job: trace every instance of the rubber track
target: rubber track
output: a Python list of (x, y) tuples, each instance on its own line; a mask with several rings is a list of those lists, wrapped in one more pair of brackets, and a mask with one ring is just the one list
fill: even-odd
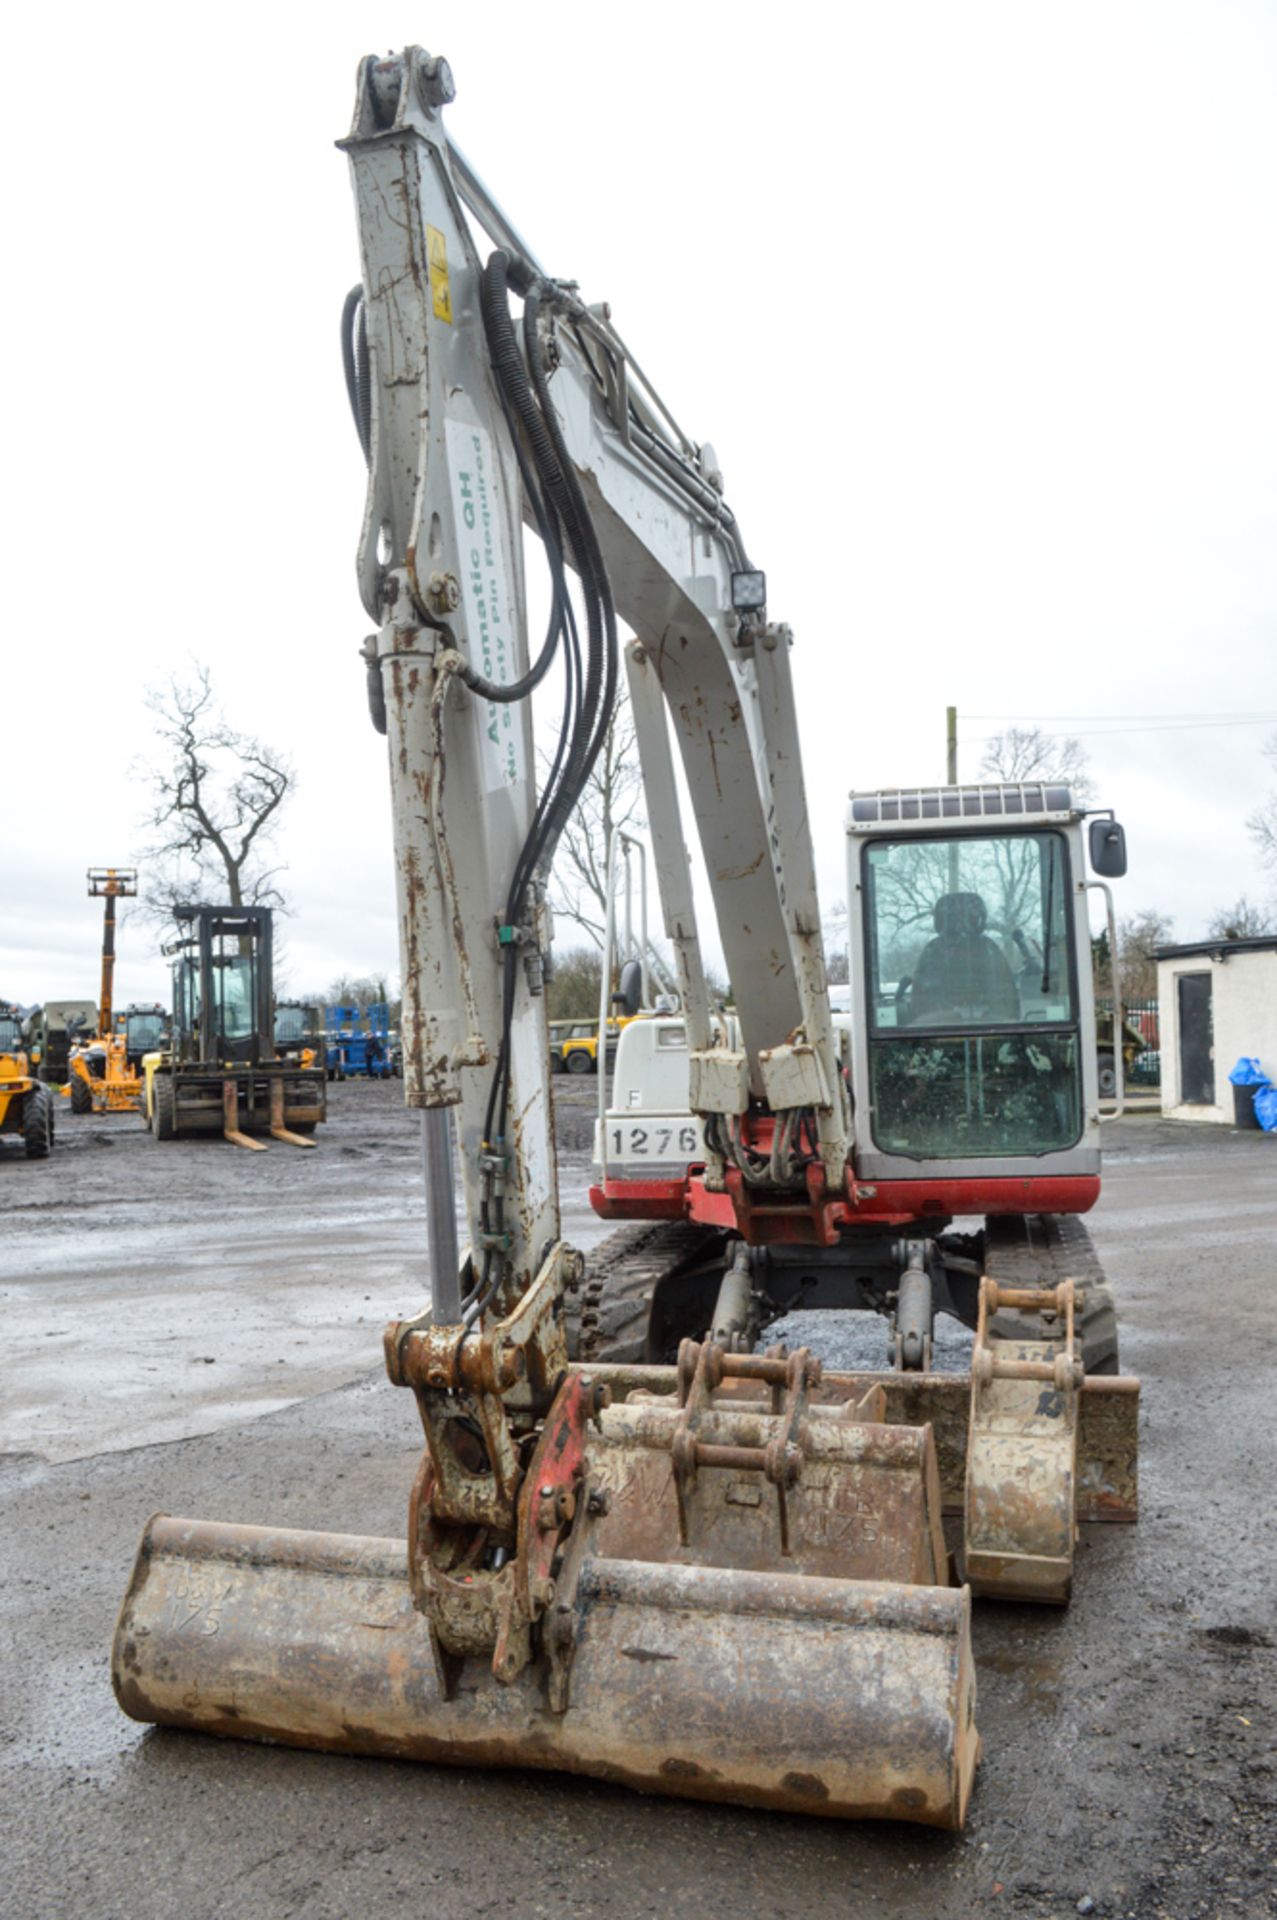
[[(1003, 1285), (1015, 1287), (1051, 1287), (1070, 1276), (1081, 1282), (1086, 1292), (1080, 1322), (1083, 1363), (1090, 1374), (1118, 1373), (1118, 1330), (1114, 1298), (1083, 1218), (1075, 1215), (994, 1216), (985, 1222), (984, 1270)], [(1047, 1337), (1052, 1331), (1039, 1316), (1005, 1309), (994, 1317), (994, 1331), (1004, 1337)]]
[(649, 1354), (649, 1322), (659, 1283), (700, 1262), (723, 1239), (717, 1229), (688, 1221), (632, 1223), (615, 1231), (588, 1256), (588, 1274), (575, 1300), (569, 1298), (567, 1309), (569, 1353), (578, 1360), (638, 1363), (663, 1356)]

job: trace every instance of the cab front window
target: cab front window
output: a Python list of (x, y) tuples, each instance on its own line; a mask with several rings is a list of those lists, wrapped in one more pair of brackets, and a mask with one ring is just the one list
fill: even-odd
[(221, 955), (215, 961), (214, 981), (220, 1033), (227, 1040), (240, 1040), (253, 1032), (254, 972), (252, 957), (246, 954)]
[(880, 1150), (917, 1158), (965, 1159), (1044, 1154), (1071, 1146), (1081, 1135), (1082, 1100), (1075, 983), (1069, 937), (1070, 884), (1065, 840), (1053, 831), (928, 838), (920, 836), (871, 843), (864, 852), (872, 1135)]
[(155, 1012), (129, 1013), (126, 1020), (126, 1047), (131, 1052), (155, 1051), (162, 1045), (164, 1024), (163, 1015)]

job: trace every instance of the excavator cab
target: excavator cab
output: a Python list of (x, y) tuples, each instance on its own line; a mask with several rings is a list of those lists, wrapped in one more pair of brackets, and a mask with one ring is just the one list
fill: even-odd
[(1099, 1120), (1094, 1029), (1082, 816), (1065, 789), (1031, 786), (853, 795), (848, 816), (851, 1002), (851, 1071), (857, 1117), (856, 1167), (866, 1179), (980, 1179), (1017, 1174), (1099, 1180)]

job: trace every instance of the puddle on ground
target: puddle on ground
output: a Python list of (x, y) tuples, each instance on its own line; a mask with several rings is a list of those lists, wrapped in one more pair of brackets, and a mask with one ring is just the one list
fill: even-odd
[(1024, 1705), (1036, 1711), (1051, 1714), (1057, 1710), (1063, 1686), (1061, 1661), (1029, 1650), (1001, 1647), (990, 1651), (980, 1651), (976, 1663), (977, 1679), (981, 1673), (991, 1671), (1018, 1683), (1022, 1692)]

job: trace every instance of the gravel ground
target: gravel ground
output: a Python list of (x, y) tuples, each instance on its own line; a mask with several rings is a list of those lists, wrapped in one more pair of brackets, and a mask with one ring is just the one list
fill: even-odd
[[(380, 1322), (422, 1304), (426, 1288), (415, 1130), (393, 1087), (339, 1087), (317, 1152), (247, 1156), (208, 1142), (160, 1150), (132, 1121), (70, 1121), (49, 1164), (0, 1163), (0, 1327), (6, 1358), (0, 1425), (0, 1758), (6, 1910), (21, 1918), (279, 1915), (334, 1920), (391, 1911), (436, 1919), (779, 1914), (952, 1920), (983, 1912), (1061, 1920), (1078, 1911), (1141, 1920), (1211, 1920), (1277, 1913), (1277, 1609), (1274, 1604), (1272, 1252), (1277, 1220), (1277, 1141), (1141, 1117), (1114, 1128), (1106, 1188), (1092, 1227), (1123, 1310), (1124, 1364), (1144, 1377), (1141, 1525), (1087, 1529), (1069, 1612), (980, 1605), (975, 1630), (984, 1756), (965, 1835), (826, 1823), (649, 1799), (573, 1779), (440, 1769), (255, 1748), (137, 1727), (117, 1714), (106, 1677), (110, 1633), (142, 1521), (152, 1509), (396, 1534), (419, 1445), (413, 1409), (379, 1371)], [(567, 1231), (582, 1245), (603, 1234), (584, 1203), (589, 1085), (562, 1094)], [(805, 1315), (826, 1358), (881, 1354), (881, 1327)]]

